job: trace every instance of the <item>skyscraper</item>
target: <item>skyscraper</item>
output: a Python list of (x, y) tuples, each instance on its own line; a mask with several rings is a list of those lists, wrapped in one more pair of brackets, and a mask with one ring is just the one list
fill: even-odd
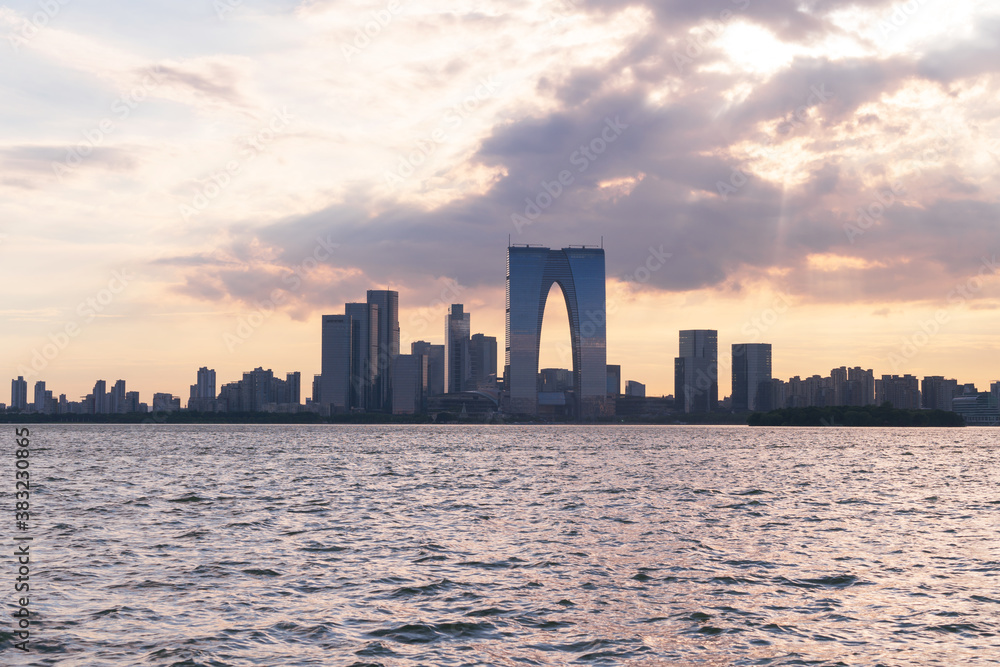
[(40, 414), (45, 412), (45, 401), (46, 385), (44, 381), (36, 381), (34, 388), (34, 399), (33, 408), (35, 412)]
[(11, 409), (27, 410), (27, 383), (22, 376), (18, 376), (16, 380), (12, 380), (11, 389)]
[(732, 410), (738, 412), (771, 410), (778, 406), (772, 405), (771, 397), (772, 391), (771, 383), (772, 377), (772, 351), (771, 344), (761, 343), (732, 344)]
[(106, 388), (106, 382), (103, 380), (98, 380), (95, 384), (92, 395), (93, 399), (93, 414), (107, 414), (109, 411), (109, 403)]
[(122, 414), (126, 412), (126, 382), (120, 378), (114, 385), (108, 395), (108, 412), (114, 414)]
[(506, 330), (504, 384), (509, 397), (509, 410), (515, 413), (538, 414), (537, 380), (541, 329), (546, 300), (554, 283), (559, 286), (565, 299), (570, 322), (576, 415), (582, 419), (609, 414), (613, 407), (607, 396), (605, 254), (602, 248), (573, 247), (556, 250), (541, 247), (509, 246), (507, 256), (506, 308)]
[(710, 412), (716, 409), (718, 402), (718, 334), (716, 330), (681, 330), (679, 334), (679, 355), (675, 360), (675, 405), (686, 413)]
[(445, 393), (458, 393), (469, 389), (471, 373), (471, 363), (469, 351), (470, 333), (470, 313), (465, 313), (463, 304), (452, 304), (449, 308), (445, 321)]
[(215, 399), (217, 395), (216, 390), (216, 370), (205, 367), (200, 367), (197, 373), (197, 383), (196, 398), (201, 399)]
[(370, 409), (391, 412), (392, 382), (392, 364), (400, 352), (400, 331), (398, 311), (398, 292), (391, 290), (367, 290), (367, 303), (378, 307), (377, 332), (377, 350), (375, 358), (374, 402)]
[(351, 318), (346, 315), (323, 315), (322, 320), (321, 365), (321, 374), (318, 399), (323, 413), (350, 411), (352, 333)]
[(379, 355), (379, 306), (371, 303), (346, 303), (345, 308), (345, 315), (350, 318), (352, 330), (351, 345), (350, 395), (349, 404), (351, 408), (363, 410), (375, 410), (379, 404), (376, 394), (376, 383), (378, 375)]
[(424, 341), (411, 342), (411, 354), (426, 357), (426, 371), (422, 380), (423, 392), (425, 396), (437, 396), (445, 393), (444, 387), (445, 367), (445, 352), (444, 345), (434, 345)]
[(489, 378), (497, 375), (497, 338), (479, 333), (471, 336), (469, 344), (470, 366), (470, 373), (471, 381), (469, 389), (495, 389), (495, 382), (490, 386)]

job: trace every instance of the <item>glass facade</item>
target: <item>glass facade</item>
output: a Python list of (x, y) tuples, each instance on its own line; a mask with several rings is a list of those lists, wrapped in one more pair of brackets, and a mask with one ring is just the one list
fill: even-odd
[(573, 362), (574, 392), (578, 416), (584, 418), (608, 414), (606, 354), (606, 317), (605, 256), (602, 248), (568, 248), (553, 250), (548, 248), (512, 246), (508, 248), (506, 295), (505, 385), (509, 395), (511, 413), (538, 414), (537, 376), (542, 323), (547, 296), (553, 284), (559, 285), (565, 299), (569, 318)]
[(760, 343), (732, 344), (732, 410), (736, 412), (755, 411), (766, 411), (780, 406), (774, 406), (770, 400), (772, 373), (772, 353), (771, 344)]
[(679, 355), (675, 360), (675, 405), (686, 413), (709, 412), (716, 410), (718, 400), (718, 335), (716, 330), (681, 330), (679, 334)]

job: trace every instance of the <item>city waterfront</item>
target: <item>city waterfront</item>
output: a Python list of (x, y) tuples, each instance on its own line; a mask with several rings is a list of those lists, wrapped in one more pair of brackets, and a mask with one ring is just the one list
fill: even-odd
[[(0, 663), (12, 665), (106, 666), (381, 665), (873, 665), (902, 666), (996, 664), (1000, 648), (1000, 544), (995, 537), (1000, 513), (1000, 449), (991, 429), (502, 426), (156, 425), (32, 425), (32, 641), (27, 654), (11, 647), (11, 616), (0, 629)], [(6, 505), (12, 501), (13, 472), (1, 491)]]

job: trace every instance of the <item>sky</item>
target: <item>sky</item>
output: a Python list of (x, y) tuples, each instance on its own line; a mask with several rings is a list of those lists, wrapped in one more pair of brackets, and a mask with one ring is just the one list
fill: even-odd
[[(503, 349), (505, 256), (507, 242), (561, 246), (603, 243), (607, 259), (608, 360), (654, 395), (671, 394), (679, 329), (719, 330), (721, 395), (729, 392), (727, 352), (734, 343), (771, 342), (774, 377), (827, 375), (834, 366), (860, 366), (881, 374), (945, 375), (986, 388), (1000, 377), (1000, 181), (1000, 5), (988, 1), (764, 0), (484, 0), (467, 9), (452, 2), (291, 0), (106, 1), (37, 0), (0, 6), (0, 368), (78, 400), (98, 381), (123, 379), (148, 402), (155, 391), (186, 397), (199, 366), (216, 368), (220, 385), (256, 367), (302, 372), (304, 390), (320, 365), (320, 316), (365, 298), (366, 289), (398, 289), (403, 352), (417, 339), (442, 344), (447, 304), (465, 303), (474, 331), (496, 336)], [(570, 367), (565, 305), (551, 297), (545, 314), (541, 367)]]

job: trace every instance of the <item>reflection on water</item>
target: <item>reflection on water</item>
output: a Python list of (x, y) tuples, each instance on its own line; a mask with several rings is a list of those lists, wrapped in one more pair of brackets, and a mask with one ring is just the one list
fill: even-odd
[(33, 426), (36, 526), (32, 570), (37, 642), (28, 656), (10, 648), (9, 621), (0, 626), (0, 663), (16, 665), (102, 666), (149, 665), (694, 665), (984, 665), (1000, 657), (1000, 492), (997, 442), (993, 430), (767, 429), (704, 427), (565, 427)]

